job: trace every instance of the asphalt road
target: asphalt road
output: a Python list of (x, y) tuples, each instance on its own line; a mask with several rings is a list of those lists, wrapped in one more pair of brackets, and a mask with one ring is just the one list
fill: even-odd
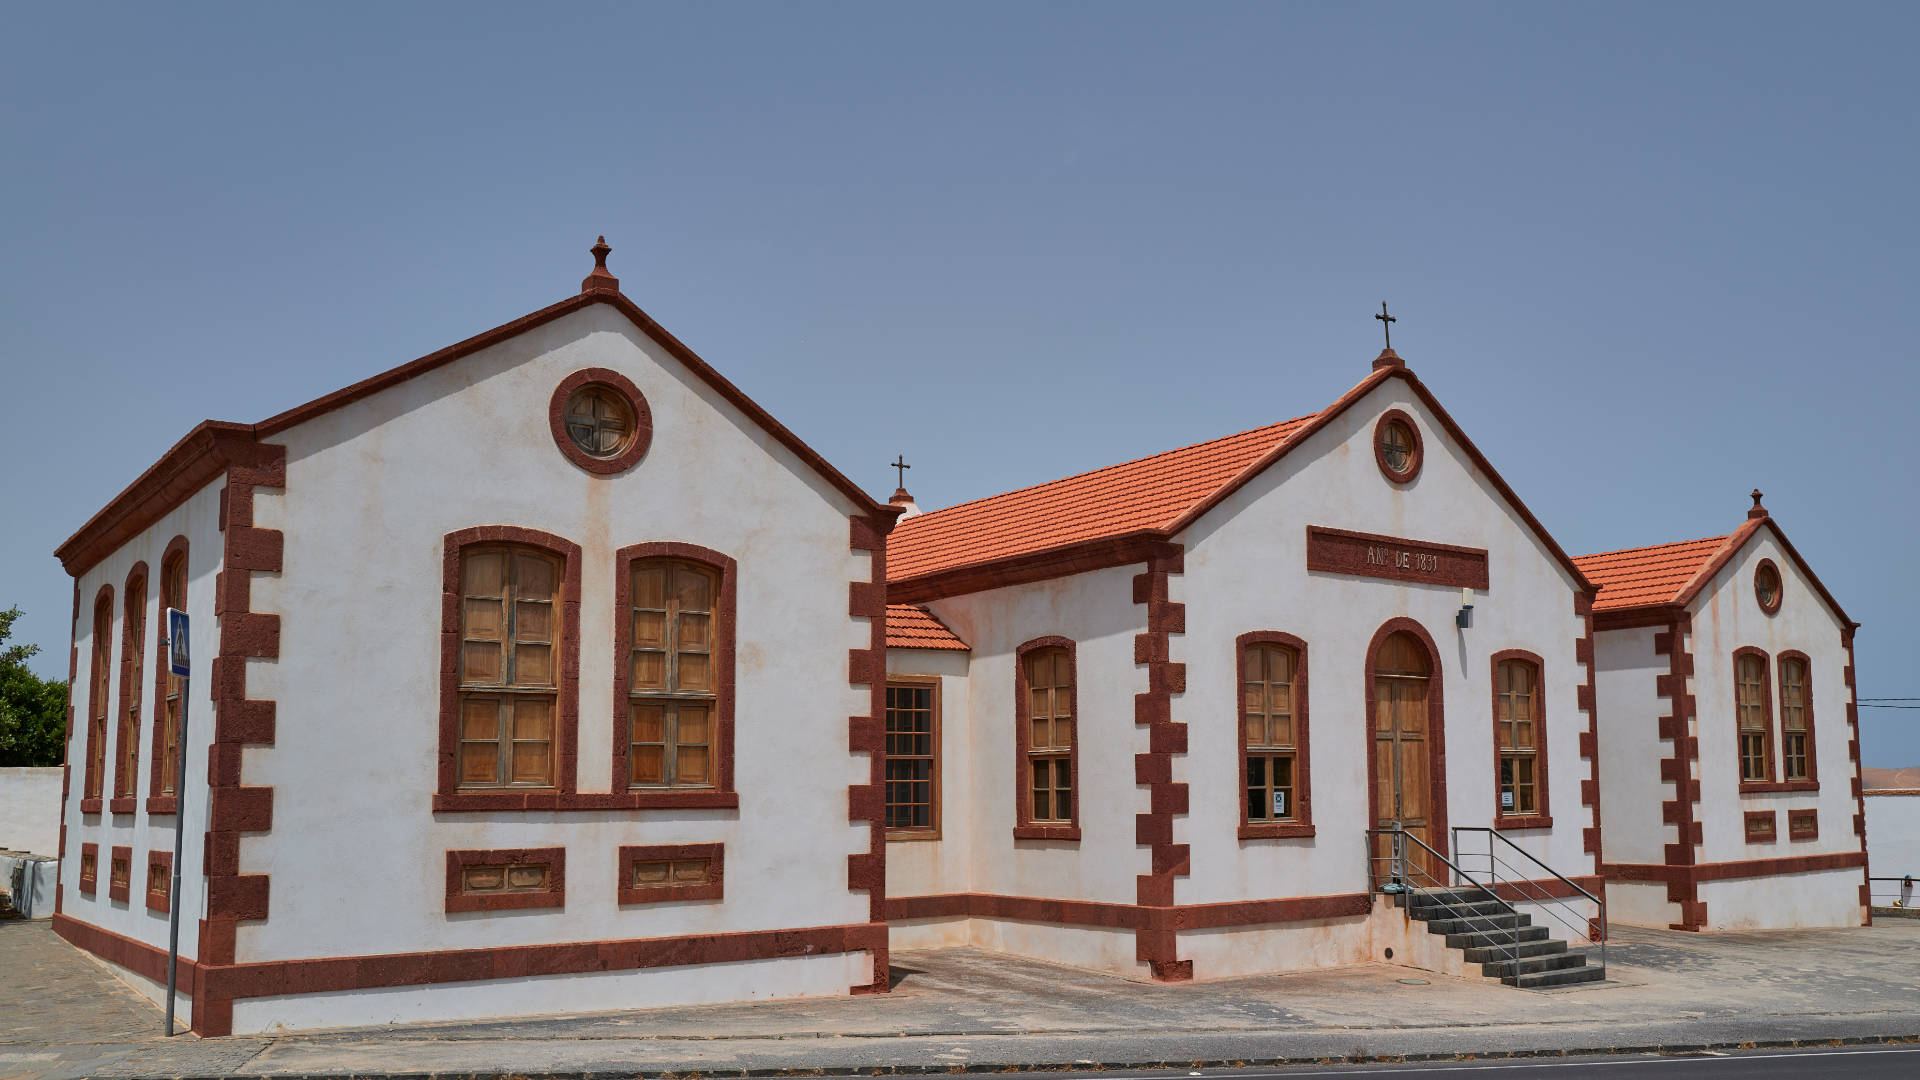
[[(1348, 1078), (1365, 1077), (1448, 1076), (1468, 1080), (1523, 1080), (1552, 1077), (1558, 1080), (1807, 1080), (1909, 1080), (1920, 1075), (1920, 1047), (1861, 1047), (1780, 1051), (1730, 1051), (1666, 1055), (1485, 1061), (1467, 1061), (1291, 1067), (1282, 1069), (1079, 1073), (1079, 1080), (1117, 1080), (1124, 1077), (1145, 1080), (1301, 1080), (1308, 1077)], [(1034, 1075), (1033, 1080), (1070, 1080), (1058, 1073)]]

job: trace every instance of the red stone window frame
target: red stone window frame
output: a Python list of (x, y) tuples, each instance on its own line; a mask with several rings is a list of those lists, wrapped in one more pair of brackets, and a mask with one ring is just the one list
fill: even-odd
[[(1079, 841), (1081, 837), (1081, 811), (1083, 796), (1078, 774), (1078, 762), (1082, 728), (1078, 699), (1077, 649), (1074, 640), (1061, 636), (1043, 636), (1025, 642), (1016, 649), (1014, 660), (1015, 720), (1015, 783), (1016, 813), (1013, 837), (1017, 840), (1052, 840)], [(1072, 795), (1072, 813), (1069, 821), (1036, 823), (1032, 816), (1031, 776), (1030, 771), (1031, 713), (1027, 658), (1029, 654), (1048, 649), (1065, 650), (1070, 674), (1068, 769)]]
[[(631, 468), (644, 456), (650, 446), (653, 430), (650, 408), (637, 386), (619, 372), (603, 368), (587, 368), (573, 373), (560, 382), (550, 399), (549, 414), (551, 432), (560, 451), (572, 463), (587, 472), (602, 476), (618, 474)], [(566, 406), (573, 393), (590, 386), (611, 391), (624, 399), (634, 418), (634, 429), (626, 445), (618, 454), (598, 458), (580, 448), (566, 430)]]
[[(609, 806), (631, 809), (662, 808), (738, 808), (739, 800), (734, 781), (738, 564), (733, 558), (712, 549), (681, 542), (662, 541), (633, 544), (616, 551), (613, 642), (614, 672), (612, 692), (613, 718)], [(714, 702), (712, 741), (714, 786), (709, 788), (636, 787), (630, 784), (630, 708), (631, 652), (633, 647), (631, 577), (634, 562), (666, 558), (698, 564), (718, 575), (712, 611), (711, 663), (713, 670)]]
[[(1775, 657), (1775, 676), (1779, 689), (1776, 710), (1779, 714), (1780, 736), (1780, 789), (1791, 791), (1818, 791), (1818, 782), (1812, 665), (1811, 659), (1803, 652), (1796, 650), (1784, 650)], [(1798, 663), (1802, 676), (1801, 688), (1805, 746), (1806, 775), (1797, 779), (1789, 775), (1787, 712), (1788, 701), (1786, 676), (1789, 663)]]
[[(1311, 812), (1308, 647), (1306, 640), (1285, 632), (1268, 630), (1243, 633), (1236, 638), (1236, 680), (1234, 688), (1239, 746), (1237, 796), (1240, 807), (1239, 839), (1277, 839), (1313, 837), (1315, 833)], [(1245, 693), (1248, 651), (1255, 645), (1274, 645), (1290, 650), (1293, 656), (1292, 697), (1295, 811), (1291, 821), (1250, 821), (1246, 790), (1250, 756), (1254, 754), (1248, 741)]]
[[(1753, 579), (1756, 601), (1763, 612), (1771, 616), (1779, 611), (1784, 595), (1784, 578), (1777, 566), (1770, 558), (1762, 558), (1756, 566)], [(1762, 576), (1770, 573), (1775, 584), (1773, 601), (1770, 606), (1766, 601), (1761, 586)]]
[(132, 872), (132, 847), (123, 845), (111, 847), (109, 869), (108, 895), (111, 901), (129, 901), (131, 893)]
[[(1804, 780), (1779, 780), (1783, 766), (1780, 759), (1781, 743), (1775, 697), (1775, 658), (1755, 647), (1740, 647), (1733, 652), (1735, 761), (1740, 779), (1738, 789), (1741, 794), (1817, 791), (1819, 786), (1813, 770), (1813, 726), (1811, 700), (1811, 664), (1807, 664), (1809, 778)], [(1740, 744), (1741, 732), (1739, 725), (1739, 670), (1741, 659), (1748, 656), (1757, 657), (1761, 664), (1762, 713), (1767, 777), (1763, 780), (1746, 780)], [(1792, 656), (1806, 663), (1805, 653), (1785, 652), (1780, 657)]]
[[(461, 530), (444, 536), (441, 646), (438, 789), (432, 800), (435, 811), (560, 810), (576, 790), (577, 779), (581, 558), (580, 546), (561, 537), (536, 530), (512, 526), (492, 525)], [(552, 726), (554, 785), (543, 788), (461, 789), (459, 773), (460, 737), (460, 664), (462, 629), (461, 563), (463, 549), (478, 544), (524, 545), (561, 560), (558, 602), (559, 659), (555, 715)]]
[(108, 804), (109, 812), (116, 815), (131, 814), (137, 810), (137, 788), (144, 691), (143, 683), (147, 624), (148, 566), (143, 560), (135, 563), (123, 586), (119, 683), (112, 794)]
[(184, 535), (177, 535), (168, 543), (160, 563), (153, 664), (154, 674), (153, 715), (149, 794), (145, 806), (149, 816), (178, 813), (178, 785), (181, 773), (181, 751), (177, 743), (179, 710), (186, 708), (185, 681), (170, 672), (164, 618), (168, 607), (187, 611), (188, 541)]
[[(1549, 755), (1544, 660), (1538, 655), (1527, 650), (1509, 649), (1496, 652), (1490, 657), (1491, 714), (1493, 726), (1494, 828), (1504, 830), (1552, 828), (1549, 776)], [(1502, 665), (1509, 662), (1524, 663), (1533, 670), (1533, 699), (1535, 812), (1527, 814), (1505, 812), (1500, 802), (1502, 747), (1500, 730), (1502, 711), (1500, 676)]]
[[(1423, 440), (1419, 426), (1409, 414), (1400, 409), (1389, 409), (1376, 420), (1372, 437), (1376, 463), (1383, 475), (1391, 482), (1398, 484), (1407, 484), (1419, 476), (1423, 463)], [(1402, 424), (1410, 434), (1411, 447), (1407, 467), (1403, 470), (1396, 471), (1389, 465), (1384, 446), (1384, 438), (1389, 424), (1396, 422)]]
[[(719, 843), (669, 845), (623, 845), (618, 848), (617, 877), (618, 904), (622, 906), (676, 901), (723, 900), (723, 883), (724, 845)], [(706, 880), (699, 884), (652, 886), (632, 885), (635, 865), (639, 863), (704, 859), (708, 864)]]
[(85, 895), (94, 895), (97, 891), (99, 844), (92, 842), (81, 843), (78, 870), (78, 890)]
[(1771, 810), (1762, 811), (1744, 811), (1743, 816), (1743, 835), (1746, 843), (1772, 843), (1778, 840), (1776, 811)]
[(1818, 811), (1814, 807), (1805, 809), (1791, 809), (1787, 811), (1788, 823), (1788, 837), (1790, 841), (1808, 841), (1817, 840), (1819, 836)]
[(102, 812), (108, 713), (110, 708), (111, 650), (113, 623), (113, 587), (103, 584), (96, 595), (92, 633), (90, 639), (90, 681), (88, 699), (88, 737), (83, 773), (82, 813), (97, 814)]
[(148, 852), (145, 888), (145, 906), (147, 910), (165, 914), (170, 911), (171, 879), (173, 856), (171, 851), (153, 850)]
[[(560, 847), (475, 850), (448, 850), (446, 854), (445, 911), (449, 913), (526, 909), (563, 908), (565, 897), (565, 847)], [(542, 864), (547, 867), (545, 888), (540, 890), (475, 893), (466, 891), (464, 881), (466, 870), (496, 866), (504, 872), (509, 866)]]

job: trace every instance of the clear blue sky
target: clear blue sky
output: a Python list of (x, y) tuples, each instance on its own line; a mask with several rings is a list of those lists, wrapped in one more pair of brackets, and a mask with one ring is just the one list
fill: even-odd
[[(1362, 376), (1379, 345), (1378, 303), (1392, 302), (1398, 346), (1567, 549), (1576, 553), (1725, 533), (1740, 523), (1753, 486), (1857, 620), (1862, 696), (1920, 696), (1914, 331), (1920, 143), (1911, 59), (1920, 6), (1856, 4), (672, 5), (13, 5), (0, 77), (0, 451), (6, 462), (0, 605), (20, 603), (44, 673), (64, 675), (70, 586), (51, 550), (201, 418), (254, 421), (574, 293), (600, 232), (628, 294), (853, 477), (884, 496), (897, 451), (923, 504), (940, 506), (1318, 409)], [(1864, 713), (1867, 764), (1920, 764), (1920, 711)]]

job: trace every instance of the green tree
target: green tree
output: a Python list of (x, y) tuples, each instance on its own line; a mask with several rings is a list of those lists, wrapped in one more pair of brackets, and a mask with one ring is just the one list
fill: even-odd
[(27, 661), (40, 651), (32, 644), (6, 645), (21, 611), (17, 606), (0, 612), (0, 767), (53, 766), (64, 764), (68, 687), (64, 681), (42, 680), (27, 667)]

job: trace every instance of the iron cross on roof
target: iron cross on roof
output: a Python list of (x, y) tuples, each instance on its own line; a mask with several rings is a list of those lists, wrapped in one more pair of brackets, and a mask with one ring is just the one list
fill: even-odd
[(903, 455), (897, 455), (897, 459), (895, 463), (890, 463), (891, 467), (896, 467), (898, 478), (897, 486), (904, 489), (904, 471), (912, 467), (906, 463), (905, 464)]
[(1386, 336), (1385, 345), (1387, 349), (1391, 350), (1390, 325), (1398, 320), (1387, 313), (1387, 304), (1383, 300), (1381, 313), (1372, 317), (1383, 322), (1383, 330)]

